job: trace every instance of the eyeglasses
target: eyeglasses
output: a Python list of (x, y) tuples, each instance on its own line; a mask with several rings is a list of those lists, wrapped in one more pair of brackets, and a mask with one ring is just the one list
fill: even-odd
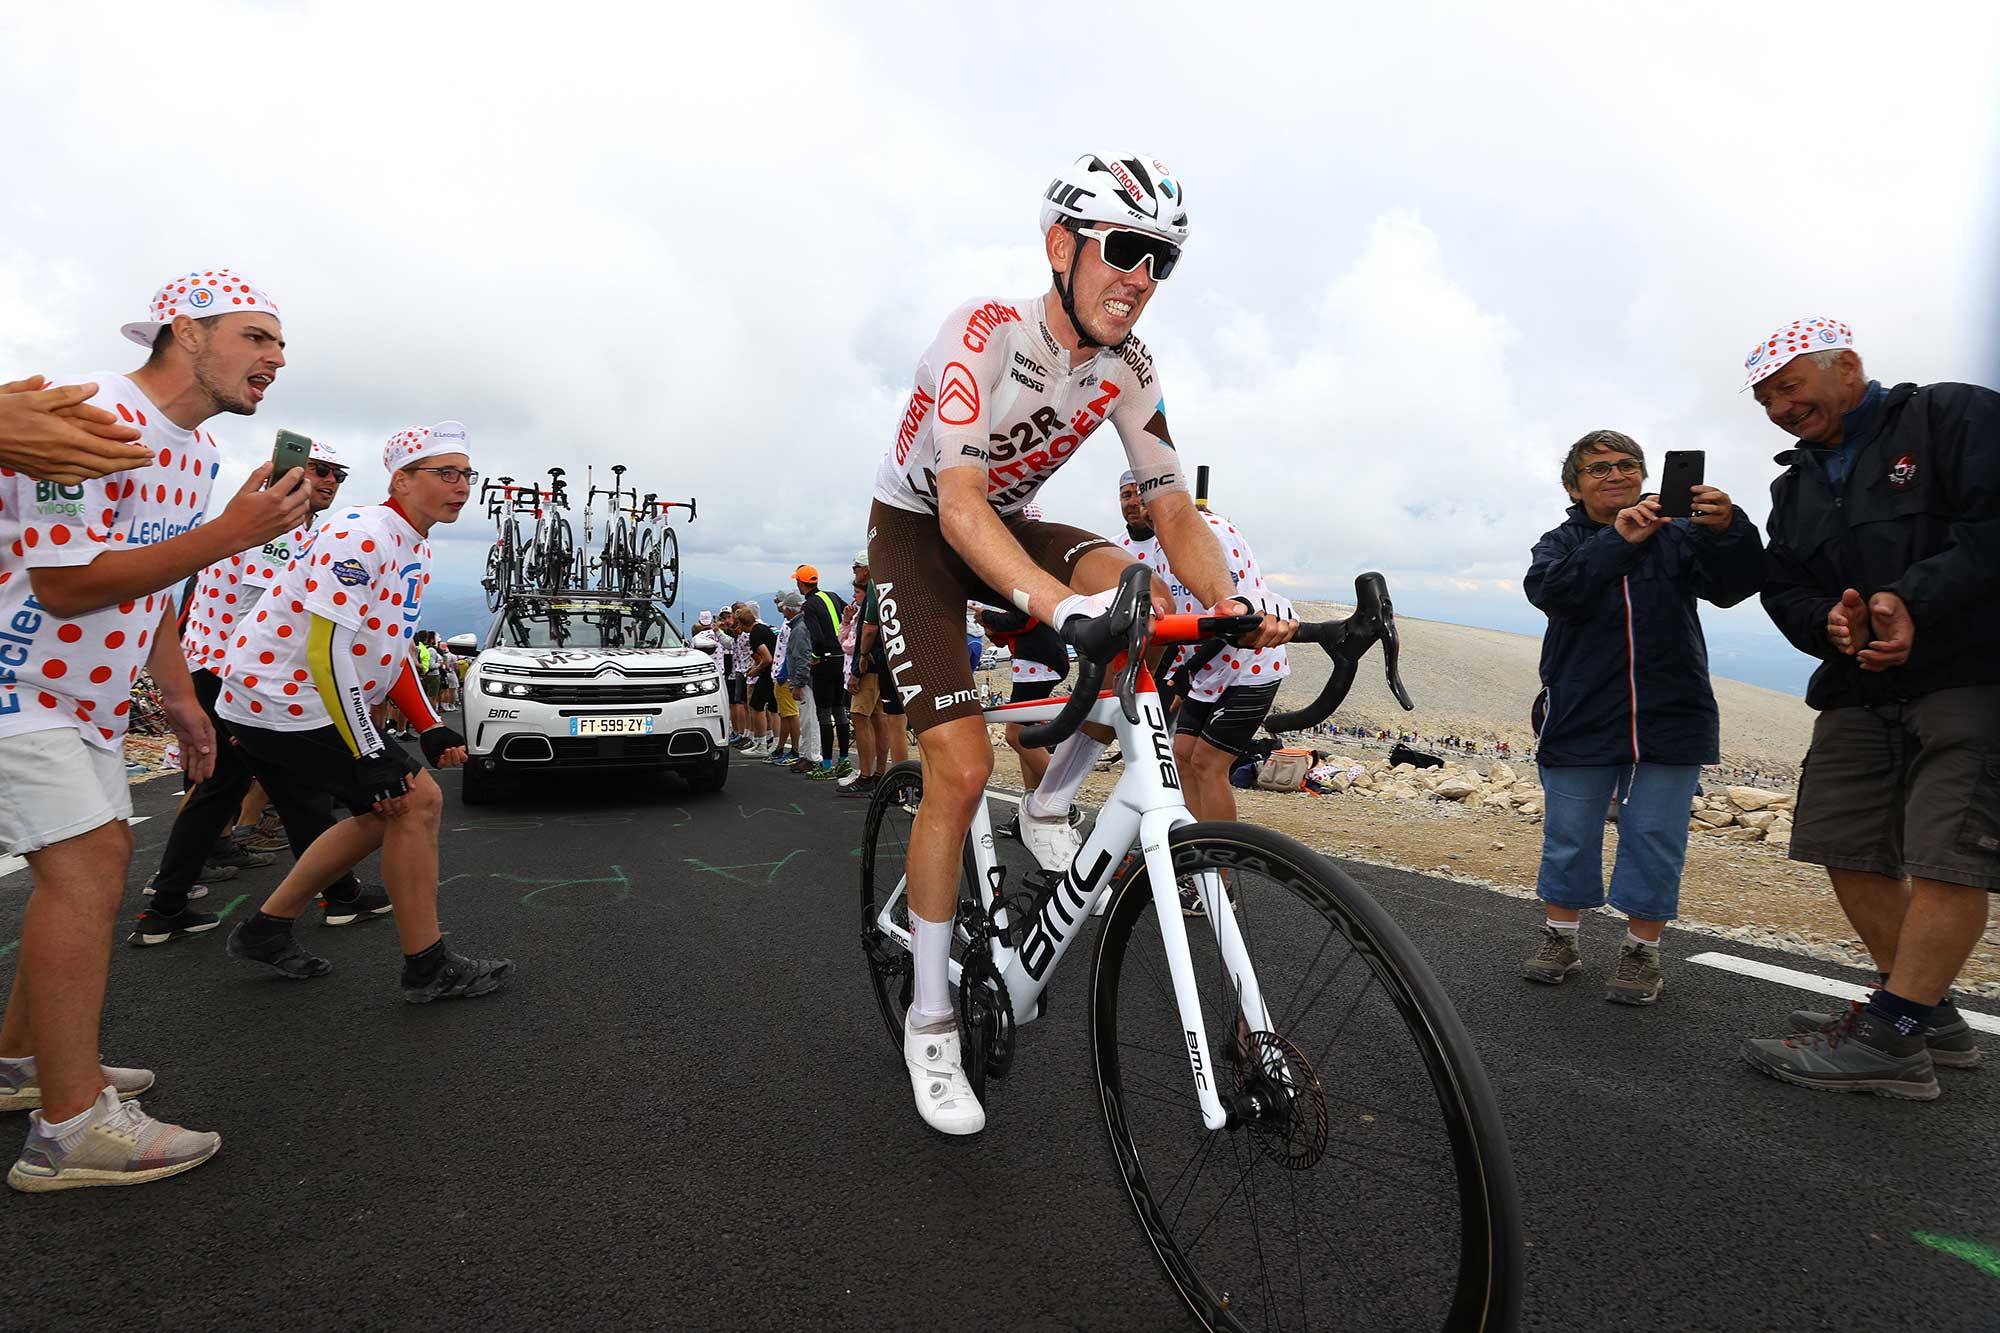
[(438, 467), (417, 467), (409, 470), (434, 473), (447, 484), (456, 484), (462, 479), (469, 485), (477, 482), (479, 474), (476, 470), (459, 468), (452, 466), (440, 466)]
[(344, 483), (348, 476), (348, 470), (344, 467), (316, 461), (309, 464), (310, 469), (315, 476), (322, 479), (332, 478), (340, 483)]
[(1078, 227), (1073, 229), (1078, 237), (1091, 237), (1099, 240), (1101, 257), (1107, 265), (1122, 272), (1133, 272), (1143, 262), (1147, 262), (1153, 281), (1164, 281), (1176, 267), (1181, 253), (1180, 247), (1160, 237), (1130, 229), (1115, 227), (1084, 228)]
[(1643, 473), (1645, 465), (1637, 459), (1625, 458), (1614, 461), (1600, 461), (1582, 466), (1579, 470), (1595, 479), (1601, 480), (1608, 477), (1615, 471), (1622, 476), (1635, 476)]

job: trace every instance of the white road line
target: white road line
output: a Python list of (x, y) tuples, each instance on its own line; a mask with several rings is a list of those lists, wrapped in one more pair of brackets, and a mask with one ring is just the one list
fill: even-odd
[(1020, 795), (989, 788), (986, 791), (987, 796), (1014, 804), (1018, 806), (1024, 798)]
[[(12, 874), (25, 868), (27, 864), (24, 858), (17, 856), (0, 857), (0, 880)], [(147, 821), (152, 816), (134, 816), (128, 822), (133, 825)]]
[[(1867, 987), (1753, 960), (1714, 952), (1705, 952), (1691, 957), (1689, 961), (1811, 992), (1848, 1000), (1865, 1000), (1871, 992)], [(1961, 1013), (1971, 1028), (1990, 1033), (2000, 1033), (2000, 1017), (1966, 1010), (1961, 1005)]]

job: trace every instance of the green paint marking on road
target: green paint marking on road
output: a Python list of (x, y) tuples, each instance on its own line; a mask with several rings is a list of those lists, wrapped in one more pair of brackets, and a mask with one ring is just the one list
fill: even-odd
[(460, 879), (471, 878), (474, 876), (469, 872), (461, 872), (452, 876), (441, 879), (437, 882), (439, 887), (453, 882)]
[(217, 914), (218, 920), (228, 918), (236, 908), (246, 901), (249, 896), (247, 893), (238, 896), (220, 908)]
[(535, 884), (540, 886), (523, 895), (521, 901), (524, 906), (540, 895), (557, 889), (574, 886), (601, 884), (614, 884), (618, 886), (618, 891), (611, 901), (625, 901), (630, 895), (630, 883), (619, 865), (612, 865), (610, 876), (589, 878), (575, 877), (558, 879), (518, 877), (506, 874), (493, 874), (491, 878), (522, 884)]
[(793, 814), (802, 815), (806, 813), (803, 807), (795, 802), (789, 803), (787, 808), (761, 807), (753, 811), (746, 808), (740, 801), (738, 807), (740, 817), (747, 820), (759, 814), (769, 813), (774, 814)]
[(20, 941), (17, 939), (6, 944), (0, 947), (0, 957), (3, 957), (15, 950), (19, 945)]
[(543, 818), (515, 816), (472, 820), (453, 827), (452, 831), (533, 831), (542, 828), (544, 823)]
[(1921, 1244), (1966, 1262), (1988, 1277), (2000, 1280), (2000, 1249), (1967, 1239), (1919, 1231), (1911, 1233), (1913, 1238)]
[[(697, 858), (685, 858), (687, 863), (706, 873), (718, 873), (735, 882), (750, 884), (770, 884), (774, 882), (779, 871), (793, 859), (806, 853), (807, 849), (802, 848), (793, 851), (780, 860), (763, 862), (728, 865), (712, 865)], [(739, 871), (752, 871), (769, 867), (768, 873), (760, 877), (733, 873)]]

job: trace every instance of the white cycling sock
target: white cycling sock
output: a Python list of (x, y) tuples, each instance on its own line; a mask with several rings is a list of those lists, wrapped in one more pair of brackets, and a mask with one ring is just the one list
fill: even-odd
[(914, 1024), (930, 1023), (949, 1017), (952, 1012), (948, 965), (954, 918), (937, 923), (923, 918), (912, 911), (910, 915), (913, 939), (914, 981), (911, 1017)]
[(1545, 919), (1548, 926), (1559, 930), (1570, 932), (1576, 932), (1580, 930), (1580, 919), (1575, 921), (1559, 921), (1552, 919)]
[(1041, 782), (1024, 800), (1023, 811), (1037, 820), (1066, 817), (1077, 791), (1108, 744), (1079, 730), (1057, 747)]
[(1628, 927), (1627, 938), (1629, 943), (1656, 948), (1660, 947), (1660, 941), (1644, 939), (1631, 932)]

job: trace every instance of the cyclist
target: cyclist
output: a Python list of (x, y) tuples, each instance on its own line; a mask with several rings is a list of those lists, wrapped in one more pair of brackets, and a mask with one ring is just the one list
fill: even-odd
[[(1235, 820), (1237, 808), (1230, 779), (1231, 768), (1241, 760), (1276, 700), (1280, 682), (1289, 672), (1287, 649), (1278, 646), (1258, 648), (1183, 648), (1166, 676), (1180, 701), (1173, 715), (1174, 753), (1189, 811), (1199, 820)], [(1181, 614), (1201, 611), (1200, 601), (1174, 572), (1152, 528), (1132, 472), (1120, 477), (1119, 504), (1128, 531), (1120, 544), (1153, 569), (1159, 585), (1170, 591)], [(1294, 614), (1288, 601), (1268, 587), (1247, 539), (1229, 520), (1204, 508), (1200, 513), (1216, 536), (1238, 596), (1290, 620)], [(1200, 896), (1191, 884), (1182, 884), (1183, 910), (1190, 915), (1202, 915)]]
[[(227, 645), (251, 619), (254, 608), (285, 566), (307, 553), (318, 530), (318, 516), (332, 504), (348, 473), (329, 444), (314, 440), (306, 466), (309, 513), (305, 522), (287, 534), (208, 566), (196, 576), (195, 589), (183, 609), (180, 645), (199, 701), (213, 724)], [(251, 772), (234, 745), (218, 745), (213, 775), (193, 788), (175, 818), (152, 885), (152, 902), (136, 921), (126, 941), (136, 947), (153, 946), (216, 928), (218, 916), (190, 908), (206, 856), (217, 846), (253, 784)], [(334, 822), (332, 802), (321, 793), (293, 790), (276, 809), (295, 859)], [(389, 911), (388, 900), (379, 888), (364, 889), (351, 873), (326, 889), (326, 924), (343, 925)]]
[[(1052, 280), (1047, 292), (1021, 300), (975, 300), (954, 311), (922, 358), (894, 439), (877, 468), (868, 545), (893, 689), (918, 732), (925, 784), (908, 851), (908, 895), (913, 936), (914, 992), (905, 1034), (905, 1057), (919, 1113), (934, 1128), (953, 1135), (979, 1132), (985, 1116), (963, 1072), (947, 977), (962, 844), (994, 763), (961, 633), (966, 598), (1014, 607), (1052, 626), (1103, 611), (1128, 557), (1103, 538), (1067, 525), (1024, 519), (1020, 511), (1098, 426), (1113, 423), (1168, 552), (1197, 596), (1212, 606), (1233, 596), (1222, 553), (1188, 496), (1151, 356), (1131, 332), (1157, 287), (1176, 267), (1188, 227), (1181, 186), (1161, 162), (1145, 156), (1085, 155), (1057, 176), (1043, 195), (1040, 223)], [(1045, 866), (1067, 867), (1079, 843), (1066, 818), (1068, 801), (1109, 738), (1098, 727), (1059, 746), (1041, 788), (1023, 803), (1022, 838)], [(1251, 647), (1283, 642), (1297, 626), (1269, 616), (1250, 639)]]
[(465, 957), (445, 946), (436, 911), (441, 790), (401, 747), (388, 745), (371, 722), (371, 707), (393, 694), (434, 767), (454, 767), (465, 761), (464, 739), (432, 715), (413, 666), (411, 647), (430, 567), (429, 531), (457, 519), (477, 478), (468, 465), (466, 428), (449, 421), (396, 433), (384, 452), (391, 493), (383, 504), (346, 510), (322, 527), (307, 558), (291, 562), (265, 600), (269, 616), (258, 616), (230, 643), (217, 710), (272, 798), (294, 786), (324, 791), (354, 813), (315, 841), (256, 913), (230, 932), (226, 952), (299, 979), (325, 975), (332, 965), (307, 953), (292, 936), (292, 923), (315, 893), (379, 848), (403, 951), (402, 994), (409, 1003), (487, 994), (507, 983), (513, 963)]

